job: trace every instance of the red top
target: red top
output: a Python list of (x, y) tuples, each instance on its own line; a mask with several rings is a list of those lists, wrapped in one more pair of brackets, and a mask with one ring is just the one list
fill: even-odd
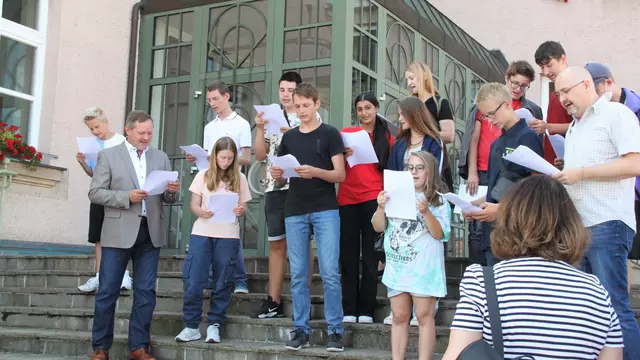
[[(481, 125), (480, 140), (479, 138), (477, 157), (477, 171), (488, 171), (488, 163), (490, 155), (490, 149), (492, 142), (498, 138), (502, 133), (501, 129), (496, 126), (494, 126), (488, 121), (483, 121), (481, 118), (481, 112), (477, 111), (477, 121), (480, 121)], [(512, 106), (515, 111), (521, 107), (521, 100), (512, 100)]]
[[(340, 206), (357, 204), (376, 199), (378, 195), (383, 189), (383, 174), (378, 168), (378, 164), (361, 164), (351, 168), (345, 160), (345, 167), (346, 177), (344, 182), (340, 183), (338, 190), (337, 199)], [(350, 133), (363, 130), (360, 126), (355, 126), (342, 129), (341, 133)], [(394, 137), (389, 135), (388, 139), (390, 148), (394, 141)], [(369, 135), (371, 139), (374, 135), (370, 133)]]
[[(573, 119), (571, 115), (567, 113), (567, 112), (557, 97), (555, 92), (551, 92), (549, 102), (547, 113), (547, 123), (560, 124), (567, 124), (571, 123)], [(549, 163), (553, 164), (556, 157), (556, 155), (551, 144), (545, 135), (544, 142), (544, 157)], [(559, 135), (565, 135), (563, 132)]]

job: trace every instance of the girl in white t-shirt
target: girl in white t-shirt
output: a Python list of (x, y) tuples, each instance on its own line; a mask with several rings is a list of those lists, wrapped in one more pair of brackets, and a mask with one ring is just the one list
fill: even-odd
[(384, 210), (389, 197), (384, 190), (378, 196), (378, 208), (372, 219), (374, 230), (378, 232), (385, 232), (384, 245), (386, 257), (386, 264), (382, 282), (387, 286), (393, 315), (392, 324), (392, 359), (405, 359), (407, 345), (409, 321), (412, 314), (412, 301), (415, 306), (415, 311), (420, 330), (419, 347), (419, 359), (426, 359), (433, 353), (436, 339), (434, 309), (437, 298), (446, 296), (446, 281), (444, 257), (444, 244), (450, 232), (450, 207), (436, 192), (444, 192), (446, 188), (439, 171), (439, 162), (427, 151), (419, 151), (411, 154), (405, 170), (411, 172), (414, 182), (416, 197), (416, 202), (413, 206), (416, 212), (416, 221), (391, 217), (387, 218)]
[[(234, 140), (226, 136), (217, 140), (213, 148), (209, 170), (198, 172), (189, 189), (191, 193), (191, 212), (199, 218), (194, 223), (191, 235), (188, 254), (183, 268), (184, 290), (183, 316), (187, 326), (175, 339), (180, 342), (199, 340), (201, 335), (198, 329), (202, 316), (202, 293), (207, 283), (210, 266), (213, 271), (213, 287), (211, 295), (206, 342), (220, 343), (219, 329), (226, 320), (226, 311), (231, 299), (231, 289), (233, 285), (237, 255), (240, 245), (238, 216), (243, 216), (247, 208), (247, 202), (252, 199), (246, 176), (240, 172), (238, 160), (238, 151)], [(224, 215), (233, 210), (232, 219)], [(235, 207), (228, 209), (230, 200)]]

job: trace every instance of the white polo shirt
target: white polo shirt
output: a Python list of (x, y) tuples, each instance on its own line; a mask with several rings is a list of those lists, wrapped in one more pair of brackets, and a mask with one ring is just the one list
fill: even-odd
[[(581, 119), (574, 119), (567, 132), (565, 147), (565, 168), (578, 168), (606, 164), (616, 160), (622, 156), (631, 153), (640, 153), (640, 127), (635, 114), (624, 105), (616, 102), (611, 102), (604, 98), (600, 98), (595, 104), (588, 108)], [(602, 181), (598, 180), (585, 180), (573, 185), (568, 185), (567, 189), (586, 227), (589, 227), (609, 221), (620, 220), (635, 231), (636, 227), (634, 203), (634, 190), (635, 178), (631, 177), (623, 180)]]
[(233, 111), (229, 116), (223, 119), (218, 116), (204, 127), (203, 148), (211, 155), (213, 147), (218, 139), (225, 136), (231, 137), (239, 147), (238, 151), (240, 152), (240, 148), (247, 147), (251, 148), (251, 130), (249, 122)]

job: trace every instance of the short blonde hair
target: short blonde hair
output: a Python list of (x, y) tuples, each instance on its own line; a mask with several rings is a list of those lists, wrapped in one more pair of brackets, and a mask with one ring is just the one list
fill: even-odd
[(488, 83), (482, 86), (476, 95), (475, 101), (476, 105), (482, 103), (490, 99), (496, 99), (500, 101), (507, 101), (511, 100), (511, 96), (506, 86), (502, 84), (493, 82), (495, 83)]
[(83, 121), (86, 123), (88, 121), (96, 119), (103, 122), (108, 120), (103, 109), (96, 107), (92, 107), (85, 110)]

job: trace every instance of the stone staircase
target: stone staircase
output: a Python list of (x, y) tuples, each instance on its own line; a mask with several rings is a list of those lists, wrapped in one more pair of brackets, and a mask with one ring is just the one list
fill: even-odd
[[(268, 284), (268, 259), (264, 257), (245, 258), (250, 294), (234, 294), (228, 311), (229, 319), (221, 333), (222, 343), (213, 345), (201, 341), (182, 344), (174, 342), (174, 338), (184, 327), (182, 320), (182, 266), (185, 256), (164, 256), (160, 259), (157, 287), (157, 303), (152, 326), (152, 351), (160, 360), (237, 359), (323, 359), (327, 358), (346, 359), (387, 359), (391, 358), (390, 327), (382, 324), (382, 320), (389, 312), (389, 301), (386, 297), (386, 288), (380, 283), (374, 324), (345, 324), (344, 344), (346, 348), (344, 353), (328, 353), (325, 349), (327, 334), (324, 320), (322, 283), (316, 263), (311, 292), (312, 297), (311, 348), (296, 353), (288, 352), (283, 348), (293, 326), (291, 319), (292, 307), (288, 269), (283, 288), (284, 294), (282, 300), (286, 318), (265, 320), (247, 316), (255, 311), (266, 296)], [(93, 317), (94, 295), (80, 292), (76, 288), (93, 275), (94, 261), (93, 256), (37, 255), (20, 256), (14, 255), (0, 255), (0, 358), (5, 359), (11, 354), (34, 354), (43, 359), (61, 357), (88, 358), (91, 353), (91, 332)], [(450, 324), (458, 297), (458, 283), (466, 265), (465, 259), (447, 261), (448, 287), (449, 296), (441, 301), (436, 320), (438, 326), (436, 353), (441, 354), (446, 350)], [(115, 360), (128, 357), (127, 340), (128, 323), (133, 293), (123, 290), (117, 305), (115, 328), (116, 337), (110, 354)], [(418, 333), (417, 328), (410, 328), (409, 358), (417, 358)], [(207, 312), (210, 293), (205, 291), (203, 311)], [(200, 328), (205, 333), (206, 322)], [(30, 359), (20, 355), (20, 359)]]
[[(221, 344), (207, 344), (202, 341), (187, 343), (175, 343), (174, 338), (184, 327), (182, 320), (182, 302), (183, 298), (181, 272), (184, 256), (164, 257), (160, 260), (157, 287), (157, 304), (152, 325), (152, 352), (161, 360), (240, 359), (391, 359), (390, 327), (380, 323), (390, 310), (385, 286), (379, 285), (375, 324), (345, 324), (344, 344), (346, 348), (344, 353), (328, 353), (325, 349), (327, 334), (324, 320), (322, 283), (319, 274), (314, 274), (312, 290), (311, 348), (295, 353), (283, 349), (293, 325), (291, 320), (292, 306), (288, 275), (283, 286), (283, 303), (286, 319), (251, 319), (248, 315), (254, 312), (266, 295), (268, 283), (268, 259), (264, 257), (245, 258), (250, 294), (234, 295), (228, 311), (229, 319), (221, 333)], [(94, 259), (90, 256), (40, 256), (36, 255), (22, 256), (0, 255), (0, 359), (13, 359), (30, 360), (30, 353), (38, 359), (87, 359), (91, 353), (91, 332), (93, 317), (94, 295), (82, 293), (76, 288), (93, 275)], [(458, 285), (466, 264), (466, 259), (451, 259), (446, 261), (448, 280), (448, 297), (441, 300), (436, 318), (437, 332), (436, 354), (441, 354), (446, 350), (451, 322), (459, 295)], [(114, 346), (111, 350), (111, 359), (128, 359), (127, 339), (128, 323), (132, 299), (131, 292), (123, 291), (117, 305)], [(409, 358), (417, 358), (418, 334), (417, 328), (410, 328)], [(636, 307), (640, 307), (640, 288), (634, 288), (632, 301)], [(204, 312), (208, 310), (209, 291), (205, 291)], [(205, 332), (206, 324), (202, 323), (200, 331)]]

